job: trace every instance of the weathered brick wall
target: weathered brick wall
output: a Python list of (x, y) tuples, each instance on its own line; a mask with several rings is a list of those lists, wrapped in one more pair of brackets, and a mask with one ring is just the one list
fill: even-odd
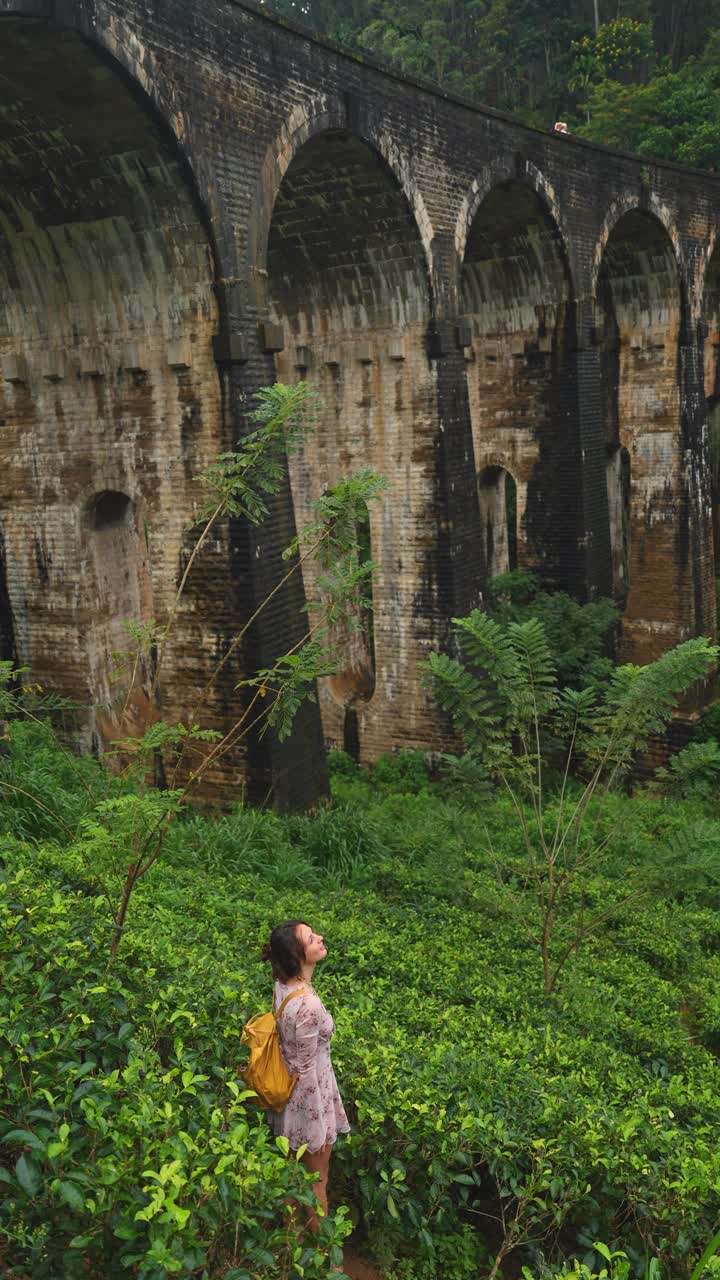
[[(102, 698), (118, 608), (166, 609), (179, 573), (183, 532), (192, 516), (192, 475), (217, 445), (244, 430), (253, 391), (276, 376), (313, 378), (327, 403), (319, 429), (262, 532), (236, 528), (212, 550), (183, 616), (183, 638), (167, 671), (165, 696), (179, 706), (238, 623), (282, 571), (281, 553), (323, 482), (360, 463), (382, 469), (393, 487), (372, 520), (372, 551), (380, 562), (373, 694), (357, 706), (360, 754), (443, 737), (418, 682), (416, 660), (447, 635), (448, 620), (480, 599), (486, 560), (476, 478), (489, 465), (506, 467), (518, 480), (520, 554), (549, 579), (587, 597), (614, 587), (627, 604), (626, 651), (641, 661), (677, 638), (712, 628), (714, 567), (706, 405), (716, 381), (717, 309), (703, 283), (716, 232), (718, 179), (615, 155), (568, 137), (550, 137), (413, 84), (280, 24), (243, 3), (195, 5), (185, 0), (0, 0), (0, 12), (38, 17), (29, 27), (3, 18), (2, 71), (11, 70), (0, 160), (3, 350), (28, 361), (29, 380), (3, 382), (3, 535), (9, 608), (0, 603), (6, 634), (11, 611), (20, 655), (44, 663), (45, 679), (82, 697)], [(308, 707), (293, 741), (255, 744), (247, 766), (258, 783), (269, 778), (281, 803), (301, 802), (323, 789), (317, 765), (321, 721)], [(298, 583), (276, 597), (244, 658), (270, 657), (300, 636)], [(127, 495), (133, 509), (105, 553), (81, 524), (83, 503), (106, 488)], [(339, 741), (350, 695), (337, 687), (322, 694), (325, 731)], [(122, 365), (124, 347), (142, 347), (144, 382)], [(257, 322), (282, 326), (283, 351), (267, 350)], [(41, 360), (62, 348), (67, 372), (56, 382)], [(169, 365), (168, 347), (190, 338), (190, 363)], [(99, 348), (102, 371), (80, 370), (83, 351)], [(627, 450), (629, 504), (619, 488), (621, 449)], [(147, 551), (137, 530), (140, 508), (150, 513)], [(228, 717), (235, 697), (229, 680), (217, 713)], [(117, 583), (107, 561), (126, 562), (130, 578)], [(624, 507), (629, 581), (622, 581)], [(22, 281), (17, 264), (33, 258)]]
[[(625, 214), (610, 235), (604, 254), (602, 270), (607, 277), (608, 324), (613, 333), (617, 362), (617, 443), (621, 455), (625, 449), (629, 471), (629, 492), (621, 496), (618, 492), (625, 482), (615, 457), (610, 457), (608, 475), (612, 495), (611, 506), (617, 514), (626, 505), (629, 544), (625, 558), (627, 566), (622, 585), (625, 602), (622, 647), (627, 660), (647, 660), (688, 636), (687, 600), (691, 593), (689, 554), (681, 532), (683, 445), (681, 429), (681, 388), (678, 376), (679, 349), (683, 312), (678, 270), (671, 243), (662, 228), (642, 211)], [(614, 562), (618, 567), (621, 514), (613, 522)]]
[[(438, 433), (437, 397), (434, 374), (425, 352), (425, 338), (432, 309), (423, 247), (405, 199), (373, 151), (358, 140), (318, 138), (304, 148), (288, 170), (276, 203), (267, 254), (271, 318), (283, 328), (285, 348), (277, 357), (278, 378), (293, 383), (300, 372), (317, 387), (321, 405), (316, 431), (291, 462), (292, 497), (300, 529), (313, 523), (313, 505), (327, 485), (366, 467), (391, 480), (385, 499), (370, 509), (370, 554), (378, 566), (373, 584), (373, 630), (336, 637), (347, 656), (339, 675), (322, 682), (321, 707), (326, 741), (342, 748), (357, 727), (363, 757), (371, 759), (392, 743), (433, 746), (442, 731), (426, 688), (418, 680), (418, 670), (430, 647), (443, 642), (442, 625), (435, 587), (439, 571), (434, 554), (434, 440)], [(308, 598), (318, 598), (317, 570), (310, 560), (303, 571)]]
[(577, 558), (583, 517), (578, 503), (582, 489), (576, 413), (572, 405), (574, 348), (570, 304), (571, 286), (564, 252), (552, 220), (535, 190), (516, 181), (491, 190), (474, 216), (463, 262), (461, 305), (472, 339), (467, 368), (476, 466), (479, 476), (486, 573), (503, 572), (510, 568), (509, 555), (488, 557), (490, 548), (507, 541), (507, 517), (498, 495), (497, 468), (512, 476), (517, 486), (517, 517), (518, 565), (536, 571), (547, 584), (574, 591), (583, 590), (583, 569)]
[[(116, 680), (117, 654), (132, 648), (123, 620), (163, 619), (170, 611), (188, 534), (203, 500), (196, 474), (222, 447), (219, 380), (211, 345), (218, 323), (210, 246), (186, 181), (158, 126), (78, 36), (31, 24), (4, 25), (5, 84), (14, 98), (3, 141), (4, 163), (16, 182), (3, 182), (0, 246), (0, 418), (0, 494), (15, 648), (44, 687), (61, 691), (78, 703), (78, 741), (95, 750), (138, 726), (143, 695), (126, 700), (123, 680)], [(168, 716), (187, 715), (197, 679), (207, 678), (207, 638), (219, 621), (207, 578), (228, 572), (226, 535), (202, 560), (203, 591), (198, 598), (199, 574), (190, 583), (161, 675), (162, 700)], [(223, 722), (216, 698), (211, 698), (206, 717)]]

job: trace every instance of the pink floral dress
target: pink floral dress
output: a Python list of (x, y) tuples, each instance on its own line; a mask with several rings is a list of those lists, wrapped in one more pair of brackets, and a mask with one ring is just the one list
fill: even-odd
[[(331, 1061), (329, 1041), (335, 1030), (335, 1024), (319, 997), (313, 990), (307, 989), (305, 994), (296, 996), (288, 1002), (278, 1022), (281, 1053), (291, 1074), (297, 1073), (298, 1080), (289, 1102), (282, 1112), (270, 1112), (270, 1122), (276, 1135), (288, 1137), (291, 1149), (296, 1150), (305, 1143), (310, 1154), (317, 1152), (326, 1145), (334, 1143), (339, 1133), (348, 1133), (350, 1128), (338, 1089)], [(275, 985), (274, 1008), (278, 1008), (295, 984), (288, 985), (278, 981)]]

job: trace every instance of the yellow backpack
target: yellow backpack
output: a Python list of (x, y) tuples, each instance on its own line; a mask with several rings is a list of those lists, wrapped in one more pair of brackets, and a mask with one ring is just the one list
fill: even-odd
[(241, 1042), (249, 1045), (250, 1053), (248, 1064), (240, 1074), (247, 1086), (257, 1094), (258, 1103), (262, 1108), (282, 1111), (290, 1100), (297, 1081), (297, 1075), (291, 1076), (281, 1055), (277, 1022), (289, 1001), (296, 996), (307, 993), (305, 988), (299, 988), (290, 992), (282, 1002), (276, 1014), (272, 1012), (256, 1015), (247, 1022), (242, 1031)]

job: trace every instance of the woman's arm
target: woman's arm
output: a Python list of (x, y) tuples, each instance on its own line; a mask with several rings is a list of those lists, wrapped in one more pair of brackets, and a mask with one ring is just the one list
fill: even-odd
[(296, 1058), (298, 1070), (299, 1082), (306, 1083), (315, 1082), (317, 1066), (317, 1051), (321, 1013), (317, 998), (311, 996), (300, 999), (295, 1022), (296, 1044)]

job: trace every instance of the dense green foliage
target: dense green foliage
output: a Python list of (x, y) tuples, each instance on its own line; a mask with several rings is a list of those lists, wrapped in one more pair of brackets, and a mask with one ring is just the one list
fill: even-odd
[(698, 168), (720, 169), (720, 33), (714, 32), (702, 56), (688, 59), (676, 72), (665, 61), (645, 81), (628, 83), (611, 76), (599, 76), (588, 85), (584, 100), (587, 118), (577, 131), (592, 140), (650, 157), (670, 160)]
[(571, 0), (570, 4), (532, 0), (274, 0), (274, 8), (357, 50), (371, 52), (399, 66), (406, 74), (433, 81), (445, 90), (463, 94), (522, 117), (529, 123), (547, 128), (559, 117), (569, 122), (571, 131), (599, 142), (700, 167), (717, 167), (720, 162), (720, 54), (717, 31), (720, 26), (719, 0), (628, 0), (620, 9), (601, 0)]
[[(391, 1280), (475, 1280), (506, 1248), (538, 1278), (572, 1257), (598, 1272), (605, 1261), (594, 1242), (626, 1253), (630, 1275), (641, 1277), (657, 1258), (656, 1278), (687, 1277), (720, 1219), (720, 1000), (720, 906), (713, 874), (673, 872), (674, 842), (699, 821), (720, 848), (720, 826), (702, 804), (614, 795), (589, 815), (604, 849), (583, 892), (609, 909), (605, 927), (570, 964), (562, 988), (550, 1003), (543, 998), (539, 957), (521, 932), (486, 848), (488, 834), (501, 856), (501, 879), (518, 874), (524, 856), (507, 799), (469, 803), (429, 777), (419, 756), (382, 761), (370, 780), (341, 756), (334, 763), (334, 804), (314, 817), (290, 818), (239, 809), (219, 818), (190, 814), (173, 825), (165, 854), (139, 886), (131, 926), (115, 966), (106, 968), (108, 920), (84, 861), (69, 844), (51, 842), (44, 818), (16, 804), (5, 810), (0, 881), (0, 1067), (0, 1269), (18, 1277), (223, 1277), (327, 1276), (350, 1219)], [(317, 983), (338, 1023), (333, 1058), (354, 1128), (334, 1157), (333, 1212), (317, 1242), (289, 1240), (282, 1226), (283, 1199), (309, 1193), (302, 1167), (285, 1158), (237, 1081), (240, 1027), (249, 1013), (268, 1004), (269, 983), (257, 952), (271, 922), (298, 913), (326, 934), (331, 952)], [(31, 791), (57, 771), (57, 804), (80, 806), (77, 780), (41, 743), (42, 729), (13, 724), (13, 759), (0, 765), (22, 771)], [(612, 910), (622, 900), (627, 875), (640, 867), (653, 887), (630, 915)]]
[(485, 607), (490, 616), (499, 623), (523, 622), (536, 617), (543, 625), (560, 686), (578, 689), (603, 685), (610, 679), (614, 665), (611, 657), (613, 633), (619, 618), (619, 612), (613, 601), (605, 598), (591, 603), (581, 604), (565, 593), (544, 591), (536, 576), (526, 571), (516, 570), (493, 578), (487, 585)]
[[(609, 676), (574, 688), (561, 682), (555, 655), (539, 616), (501, 622), (478, 608), (466, 617), (454, 619), (457, 656), (432, 653), (426, 667), (439, 705), (447, 713), (466, 747), (462, 768), (474, 763), (479, 777), (499, 783), (512, 802), (512, 818), (526, 858), (515, 884), (506, 886), (521, 929), (542, 954), (545, 994), (550, 997), (569, 958), (605, 923), (606, 911), (589, 909), (584, 889), (602, 853), (605, 842), (597, 840), (590, 819), (591, 805), (603, 801), (630, 771), (638, 753), (645, 751), (652, 735), (663, 731), (680, 696), (712, 671), (719, 649), (702, 637), (690, 639), (643, 667), (627, 664), (615, 667)], [(636, 884), (628, 883), (623, 903), (628, 907), (642, 891), (643, 877)]]
[(671, 757), (666, 767), (657, 771), (656, 781), (657, 789), (673, 796), (694, 797), (704, 800), (709, 807), (716, 806), (720, 792), (720, 701), (715, 701), (705, 708), (687, 746)]

